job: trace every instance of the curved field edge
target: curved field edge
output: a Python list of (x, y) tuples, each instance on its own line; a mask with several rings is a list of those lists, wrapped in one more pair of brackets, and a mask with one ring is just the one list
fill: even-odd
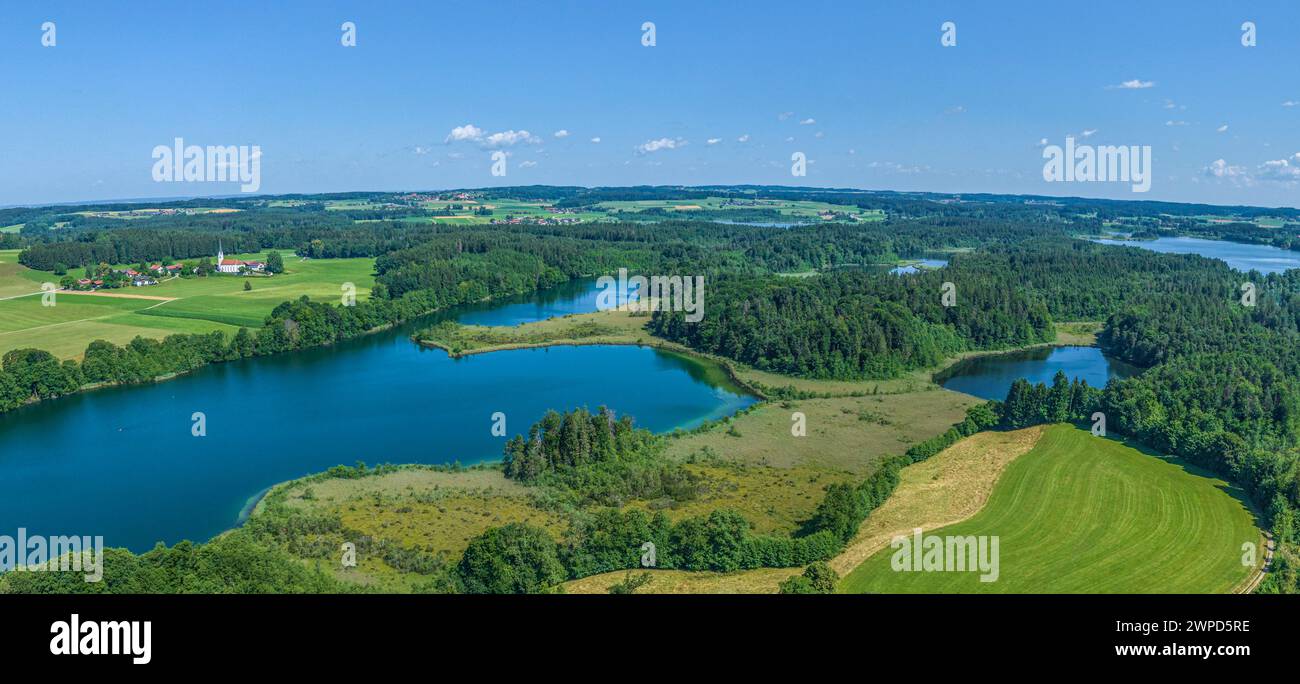
[(1237, 489), (1177, 459), (1161, 457), (1120, 441), (1094, 437), (1087, 431), (1064, 425), (1048, 426), (1033, 449), (1007, 466), (986, 505), (968, 520), (937, 528), (920, 525), (928, 536), (997, 535), (1000, 539), (1000, 573), (996, 582), (981, 582), (976, 572), (895, 572), (890, 568), (894, 550), (883, 547), (842, 580), (839, 590), (854, 593), (1216, 593), (1234, 591), (1253, 577), (1263, 554), (1257, 554), (1256, 565), (1242, 564), (1243, 543), (1255, 543), (1260, 550), (1265, 544), (1252, 512)]

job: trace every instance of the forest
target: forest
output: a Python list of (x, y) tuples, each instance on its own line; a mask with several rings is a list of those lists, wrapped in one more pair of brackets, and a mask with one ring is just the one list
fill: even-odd
[[(724, 510), (676, 521), (621, 504), (656, 495), (688, 500), (699, 483), (660, 453), (660, 440), (607, 407), (550, 413), (506, 444), (501, 466), (508, 477), (547, 495), (573, 518), (563, 539), (524, 525), (504, 525), (473, 540), (460, 561), (430, 572), (429, 591), (543, 591), (566, 579), (639, 566), (639, 546), (648, 538), (658, 546), (659, 567), (704, 570), (806, 566), (836, 554), (867, 514), (890, 495), (901, 469), (977, 431), (1065, 421), (1087, 424), (1100, 410), (1110, 430), (1217, 472), (1244, 488), (1279, 542), (1276, 566), (1261, 591), (1299, 592), (1300, 426), (1300, 271), (1242, 274), (1213, 259), (1097, 244), (1075, 238), (1099, 233), (1109, 220), (1135, 221), (1157, 235), (1189, 234), (1296, 247), (1252, 223), (1263, 216), (1295, 220), (1295, 211), (1214, 207), (1237, 218), (1209, 229), (1195, 219), (1209, 208), (1164, 203), (1063, 200), (1045, 203), (1009, 196), (964, 196), (739, 186), (710, 188), (501, 188), (474, 192), (476, 197), (550, 201), (567, 208), (600, 202), (728, 197), (808, 200), (885, 211), (886, 221), (856, 224), (829, 222), (774, 228), (689, 220), (592, 222), (573, 225), (451, 225), (405, 220), (432, 212), (385, 193), (295, 198), (295, 206), (271, 206), (264, 198), (172, 203), (174, 209), (226, 206), (234, 212), (161, 215), (127, 221), (94, 215), (131, 209), (132, 205), (0, 209), (0, 225), (25, 225), (0, 237), (32, 269), (209, 257), (220, 243), (230, 252), (279, 248), (315, 258), (376, 256), (376, 282), (370, 299), (346, 306), (299, 298), (279, 304), (261, 327), (116, 344), (93, 341), (80, 360), (60, 360), (42, 349), (14, 349), (0, 359), (0, 412), (100, 385), (142, 383), (217, 363), (326, 345), (460, 304), (523, 293), (614, 271), (703, 274), (708, 282), (708, 311), (702, 323), (689, 324), (680, 312), (656, 311), (646, 330), (687, 347), (775, 373), (816, 379), (879, 380), (933, 367), (961, 352), (1018, 348), (1053, 341), (1057, 322), (1100, 321), (1098, 343), (1106, 353), (1147, 369), (1138, 376), (1095, 388), (1059, 374), (1049, 386), (1016, 381), (1004, 401), (973, 407), (961, 424), (908, 450), (856, 485), (833, 485), (798, 533), (788, 538), (754, 534), (741, 514)], [(340, 586), (278, 550), (291, 531), (256, 524), (210, 543), (109, 554), (107, 591), (129, 591), (152, 582), (150, 591), (338, 591)], [(939, 254), (948, 266), (901, 277), (871, 266)], [(50, 574), (0, 578), (1, 591), (48, 591), (60, 579)], [(807, 592), (825, 580), (817, 569), (788, 589)], [(432, 566), (389, 549), (395, 563)], [(343, 200), (370, 202), (369, 207), (324, 208)], [(1243, 304), (1245, 282), (1257, 296)], [(228, 568), (258, 558), (241, 572)]]

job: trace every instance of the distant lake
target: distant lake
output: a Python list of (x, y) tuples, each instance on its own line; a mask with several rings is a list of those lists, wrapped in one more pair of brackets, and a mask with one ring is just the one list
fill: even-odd
[[(451, 359), (442, 351), (422, 348), (407, 339), (414, 329), (445, 319), (502, 326), (595, 309), (596, 290), (591, 280), (528, 296), (468, 306), (328, 347), (209, 366), (174, 380), (132, 387), (112, 387), (32, 405), (0, 416), (0, 535), (15, 535), (19, 527), (44, 535), (103, 535), (107, 544), (144, 552), (157, 542), (204, 541), (233, 526), (249, 500), (273, 484), (360, 460), (369, 463), (472, 463), (499, 458), (506, 438), (491, 436), (492, 413), (504, 412), (508, 435), (523, 433), (547, 411), (606, 405), (651, 431), (664, 432), (731, 415), (756, 400), (733, 384), (719, 367), (677, 354), (636, 346), (557, 347), (506, 351)], [(207, 437), (191, 436), (191, 414), (197, 411), (206, 414)]]
[(890, 273), (897, 275), (911, 274), (930, 269), (941, 268), (948, 264), (948, 260), (936, 259), (921, 259), (915, 264), (899, 266), (891, 269)]
[(1092, 240), (1103, 244), (1132, 246), (1163, 253), (1182, 254), (1195, 254), (1224, 261), (1232, 268), (1243, 272), (1255, 270), (1265, 273), (1279, 273), (1292, 268), (1300, 268), (1300, 252), (1264, 245), (1250, 244), (1190, 237), (1162, 237), (1152, 240), (1135, 240), (1099, 238)]
[(1044, 347), (1009, 353), (978, 356), (961, 361), (938, 375), (936, 379), (944, 388), (987, 399), (1004, 400), (1011, 385), (1018, 378), (1024, 378), (1035, 384), (1042, 383), (1050, 384), (1056, 372), (1061, 369), (1071, 380), (1078, 378), (1097, 388), (1104, 387), (1110, 379), (1131, 377), (1141, 373), (1140, 368), (1105, 355), (1097, 347), (1080, 346)]

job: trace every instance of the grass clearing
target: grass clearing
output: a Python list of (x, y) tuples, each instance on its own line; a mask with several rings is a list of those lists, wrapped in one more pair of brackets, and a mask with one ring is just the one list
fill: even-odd
[(513, 326), (485, 326), (450, 324), (420, 331), (419, 342), (442, 349), (454, 357), (505, 350), (544, 346), (598, 344), (658, 344), (683, 351), (685, 347), (655, 338), (642, 328), (649, 319), (649, 314), (613, 310), (586, 314), (569, 315)]
[[(859, 477), (867, 476), (882, 458), (903, 453), (911, 445), (941, 433), (963, 418), (967, 408), (981, 402), (967, 395), (943, 390), (933, 390), (901, 394), (769, 402), (731, 420), (729, 426), (717, 425), (707, 430), (674, 440), (666, 453), (673, 457), (683, 459), (700, 452), (718, 455), (723, 459), (745, 464), (785, 468), (808, 466), (847, 472)], [(803, 413), (806, 418), (806, 437), (792, 436), (793, 412)]]
[[(695, 499), (678, 503), (664, 513), (673, 521), (694, 516), (705, 516), (715, 510), (732, 509), (742, 514), (751, 524), (754, 531), (761, 534), (789, 535), (811, 516), (823, 498), (825, 488), (832, 483), (854, 480), (852, 474), (813, 467), (778, 468), (732, 463), (712, 463), (708, 464), (690, 464), (685, 467), (706, 479), (705, 491)], [(649, 502), (636, 502), (633, 506), (653, 511)]]
[[(511, 522), (524, 522), (545, 528), (557, 539), (563, 533), (565, 522), (558, 515), (536, 508), (531, 502), (530, 490), (504, 477), (498, 469), (475, 469), (453, 472), (407, 466), (391, 473), (355, 479), (340, 478), (292, 481), (278, 486), (254, 509), (254, 517), (263, 511), (271, 498), (301, 512), (338, 518), (350, 535), (364, 535), (405, 548), (417, 548), (455, 563), (472, 538), (491, 528)], [(392, 591), (404, 591), (425, 578), (420, 575), (396, 570), (378, 558), (362, 554), (355, 569), (341, 569), (329, 564), (339, 579)], [(346, 539), (327, 539), (333, 549)]]

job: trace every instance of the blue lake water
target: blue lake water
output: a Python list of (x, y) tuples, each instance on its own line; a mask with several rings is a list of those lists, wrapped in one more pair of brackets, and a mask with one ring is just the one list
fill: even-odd
[(1046, 347), (1017, 352), (971, 357), (940, 373), (937, 381), (945, 388), (985, 399), (1004, 400), (1012, 383), (1017, 379), (1024, 378), (1033, 383), (1045, 383), (1050, 385), (1056, 372), (1061, 369), (1070, 379), (1078, 378), (1085, 381), (1091, 386), (1101, 388), (1112, 378), (1122, 379), (1139, 374), (1141, 369), (1105, 355), (1096, 347), (1071, 346), (1051, 348)]
[(936, 259), (921, 259), (915, 264), (899, 266), (892, 268), (889, 272), (896, 275), (901, 275), (919, 272), (923, 270), (934, 269), (943, 267), (948, 264), (948, 260)]
[[(0, 416), (0, 534), (14, 535), (20, 526), (36, 535), (103, 535), (107, 544), (145, 551), (159, 541), (205, 540), (234, 525), (247, 502), (272, 484), (344, 464), (477, 462), (499, 458), (505, 438), (491, 436), (492, 413), (505, 412), (509, 435), (524, 432), (547, 410), (608, 405), (620, 415), (633, 415), (638, 425), (661, 433), (729, 415), (756, 401), (729, 382), (719, 368), (679, 355), (633, 346), (560, 347), (497, 352), (452, 360), (443, 351), (421, 348), (408, 339), (414, 328), (451, 317), (467, 323), (507, 325), (559, 315), (595, 311), (596, 289), (588, 280), (541, 294), (465, 307), (331, 347), (211, 366), (167, 382), (132, 387), (113, 387), (33, 405)], [(191, 436), (192, 413), (206, 414), (207, 436)]]
[(1255, 270), (1264, 273), (1279, 273), (1286, 270), (1300, 267), (1300, 252), (1270, 246), (1190, 237), (1162, 237), (1152, 240), (1097, 239), (1093, 241), (1105, 244), (1132, 246), (1163, 253), (1182, 254), (1194, 254), (1222, 260), (1232, 268), (1245, 272)]

